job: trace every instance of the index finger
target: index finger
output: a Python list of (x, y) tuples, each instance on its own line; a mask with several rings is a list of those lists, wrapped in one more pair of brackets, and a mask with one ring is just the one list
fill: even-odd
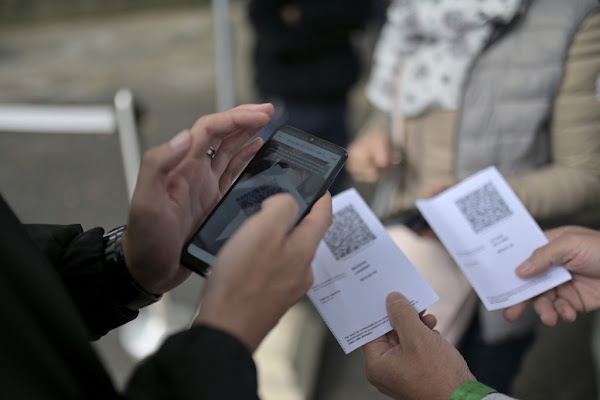
[(198, 145), (198, 150), (204, 155), (209, 146), (217, 147), (225, 137), (240, 130), (262, 128), (269, 120), (273, 112), (273, 106), (269, 103), (258, 105), (246, 105), (237, 107), (228, 111), (211, 114), (203, 116), (196, 121), (191, 130), (197, 141)]
[(378, 359), (389, 350), (391, 346), (388, 337), (388, 333), (377, 338), (372, 341), (365, 344), (361, 347), (364, 357), (366, 363), (369, 364), (370, 361)]
[(503, 312), (503, 315), (506, 320), (510, 322), (513, 322), (520, 318), (521, 316), (525, 311), (527, 307), (530, 302), (530, 299), (525, 301), (517, 304), (506, 308)]
[(545, 230), (544, 233), (549, 240), (550, 241), (556, 240), (556, 239), (565, 234), (572, 233), (578, 233), (586, 231), (588, 229), (578, 226), (572, 225), (569, 225), (556, 228)]

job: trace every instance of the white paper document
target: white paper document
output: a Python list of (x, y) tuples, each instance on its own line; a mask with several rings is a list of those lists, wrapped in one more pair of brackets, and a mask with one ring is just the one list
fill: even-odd
[(554, 266), (544, 274), (530, 279), (520, 279), (515, 272), (516, 267), (530, 256), (535, 249), (544, 245), (548, 242), (543, 232), (495, 167), (489, 167), (477, 173), (431, 199), (417, 201), (417, 207), (465, 275), (488, 310), (502, 309), (529, 299), (571, 279), (571, 275), (564, 267)]
[(315, 279), (313, 287), (309, 290), (308, 295), (346, 354), (392, 330), (388, 319), (384, 300), (390, 292), (397, 291), (405, 295), (420, 313), (439, 298), (389, 236), (383, 226), (355, 189), (349, 189), (333, 197), (333, 223), (318, 248), (312, 264)]

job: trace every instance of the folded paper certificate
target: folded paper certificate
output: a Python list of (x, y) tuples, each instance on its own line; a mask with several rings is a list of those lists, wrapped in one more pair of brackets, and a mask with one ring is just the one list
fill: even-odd
[(417, 201), (417, 206), (429, 224), (467, 278), (488, 310), (502, 309), (529, 299), (571, 279), (570, 273), (562, 267), (554, 266), (544, 274), (530, 279), (521, 279), (515, 273), (516, 267), (528, 258), (536, 248), (545, 245), (548, 241), (542, 231), (495, 167), (489, 167), (477, 173), (431, 199)]
[(392, 329), (387, 316), (385, 301), (388, 294), (393, 291), (401, 292), (411, 301), (416, 310), (420, 312), (438, 300), (439, 298), (389, 236), (383, 226), (354, 188), (349, 189), (333, 197), (333, 206), (334, 218), (333, 223), (318, 248), (312, 264), (315, 279), (314, 284), (308, 293), (310, 299), (317, 309), (345, 352), (349, 353), (359, 347), (383, 335)]

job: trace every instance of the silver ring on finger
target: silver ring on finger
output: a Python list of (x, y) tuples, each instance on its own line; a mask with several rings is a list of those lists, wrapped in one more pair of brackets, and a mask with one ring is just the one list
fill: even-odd
[(214, 147), (212, 146), (211, 145), (207, 151), (208, 156), (212, 159), (214, 159), (215, 155), (216, 155), (216, 151)]

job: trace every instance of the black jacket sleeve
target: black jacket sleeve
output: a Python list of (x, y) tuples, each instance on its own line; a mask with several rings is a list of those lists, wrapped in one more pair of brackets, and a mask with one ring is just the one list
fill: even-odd
[(188, 330), (169, 337), (158, 351), (141, 363), (134, 372), (127, 386), (126, 393), (127, 398), (148, 400), (169, 398), (176, 399), (196, 398), (201, 399), (258, 399), (257, 391), (256, 368), (249, 351), (240, 341), (226, 333), (206, 326), (195, 326)]
[[(58, 226), (30, 225), (25, 228), (0, 196), (0, 297), (2, 324), (0, 331), (0, 393), (1, 399), (126, 399), (117, 391), (96, 351), (89, 343), (89, 334), (97, 335), (132, 318), (136, 313), (122, 308), (113, 298), (114, 280), (104, 272), (103, 261), (104, 246), (101, 228), (84, 232), (79, 225)], [(198, 326), (170, 337), (159, 350), (140, 365), (127, 388), (127, 398), (138, 399), (166, 398), (171, 399), (257, 399), (256, 371), (250, 352), (235, 338), (226, 333), (207, 327)]]
[(88, 328), (90, 339), (96, 340), (111, 330), (135, 318), (139, 312), (127, 308), (120, 304), (115, 294), (118, 282), (104, 270), (104, 245), (102, 228), (95, 228), (85, 232), (80, 225), (23, 225), (28, 233), (50, 261), (60, 276)]

